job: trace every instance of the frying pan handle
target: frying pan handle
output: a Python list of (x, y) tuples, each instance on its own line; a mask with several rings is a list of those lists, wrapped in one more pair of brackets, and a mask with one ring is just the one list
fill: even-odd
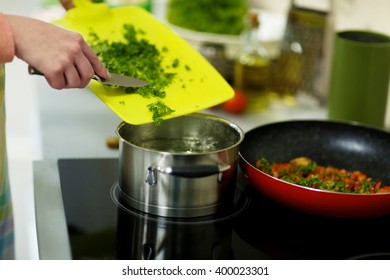
[(165, 167), (157, 167), (157, 171), (161, 173), (177, 176), (182, 177), (193, 178), (211, 176), (209, 175), (219, 174), (231, 168), (231, 166), (229, 165), (199, 165), (197, 166), (187, 166)]

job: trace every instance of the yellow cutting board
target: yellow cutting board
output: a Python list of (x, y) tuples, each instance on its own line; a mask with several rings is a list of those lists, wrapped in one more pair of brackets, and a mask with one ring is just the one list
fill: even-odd
[[(111, 41), (117, 41), (122, 39), (123, 24), (131, 24), (145, 32), (144, 38), (161, 50), (165, 47), (168, 51), (164, 53), (163, 65), (171, 65), (173, 60), (177, 58), (180, 62), (180, 67), (169, 70), (177, 73), (172, 84), (165, 89), (167, 95), (162, 100), (166, 105), (176, 111), (163, 118), (166, 119), (176, 117), (212, 107), (228, 100), (234, 96), (234, 90), (208, 61), (183, 39), (162, 23), (150, 13), (140, 7), (132, 6), (112, 8), (103, 3), (91, 3), (87, 1), (75, 0), (76, 7), (68, 11), (64, 17), (54, 23), (64, 28), (81, 33), (87, 41), (91, 31), (98, 34), (101, 39), (107, 39)], [(124, 121), (130, 124), (138, 125), (152, 122), (152, 114), (146, 105), (156, 102), (156, 98), (146, 98), (136, 93), (127, 94), (122, 88), (111, 88), (92, 80), (88, 88), (97, 96), (114, 112)], [(185, 69), (185, 65), (189, 66), (191, 70)]]

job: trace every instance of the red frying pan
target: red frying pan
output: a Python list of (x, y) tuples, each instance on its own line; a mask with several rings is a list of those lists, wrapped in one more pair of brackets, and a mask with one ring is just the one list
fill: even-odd
[(249, 184), (270, 198), (286, 206), (305, 212), (323, 216), (345, 218), (366, 218), (390, 215), (390, 193), (372, 194), (349, 194), (326, 191), (305, 187), (282, 181), (258, 170), (254, 165), (258, 158), (263, 157), (270, 162), (287, 162), (294, 158), (304, 156), (312, 159), (320, 165), (344, 168), (350, 171), (359, 170), (385, 185), (390, 185), (390, 133), (367, 126), (346, 122), (306, 120), (304, 121), (290, 121), (274, 123), (258, 127), (246, 133), (243, 141), (240, 146), (240, 166), (248, 180)]

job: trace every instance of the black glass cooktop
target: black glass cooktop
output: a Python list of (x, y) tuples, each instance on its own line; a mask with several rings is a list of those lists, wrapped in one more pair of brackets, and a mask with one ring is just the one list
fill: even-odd
[(244, 182), (238, 186), (239, 191), (236, 197), (235, 208), (227, 212), (205, 217), (176, 219), (153, 216), (131, 209), (121, 201), (116, 181), (118, 176), (118, 159), (62, 159), (58, 161), (65, 212), (73, 259), (242, 259), (351, 259), (358, 258), (385, 259), (390, 258), (390, 242), (387, 237), (387, 226), (390, 221), (390, 217), (370, 219), (334, 219), (308, 215), (282, 206), (266, 198)]

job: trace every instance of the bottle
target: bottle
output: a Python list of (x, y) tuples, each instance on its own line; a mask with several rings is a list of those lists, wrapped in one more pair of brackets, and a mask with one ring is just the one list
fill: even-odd
[(269, 103), (270, 85), (271, 61), (267, 52), (259, 38), (259, 31), (260, 25), (258, 12), (249, 12), (246, 18), (246, 27), (241, 35), (242, 41), (242, 46), (234, 65), (234, 88), (242, 92), (246, 96), (248, 103), (247, 112), (257, 112), (267, 109)]
[(333, 1), (329, 0), (315, 1), (290, 0), (291, 2), (287, 17), (287, 21), (285, 31), (280, 46), (280, 54), (275, 63), (275, 72), (273, 76), (273, 90), (282, 96), (305, 96), (310, 98), (315, 102), (324, 105), (326, 101), (328, 79), (330, 67), (329, 56), (332, 49), (333, 27)]

